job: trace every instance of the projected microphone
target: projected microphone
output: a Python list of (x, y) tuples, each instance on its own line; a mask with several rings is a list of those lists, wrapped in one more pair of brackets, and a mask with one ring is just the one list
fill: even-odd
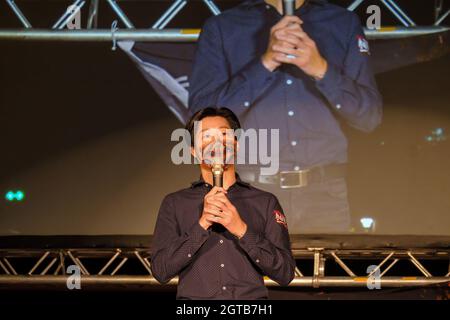
[[(294, 15), (295, 7), (295, 0), (283, 0), (283, 12), (284, 16), (290, 16)], [(294, 59), (297, 57), (294, 55), (289, 54), (285, 56), (290, 59)]]
[(295, 0), (283, 0), (283, 12), (284, 16), (294, 15), (295, 7)]

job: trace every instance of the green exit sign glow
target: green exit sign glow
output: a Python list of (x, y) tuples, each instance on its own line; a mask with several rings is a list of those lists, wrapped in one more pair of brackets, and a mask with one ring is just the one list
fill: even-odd
[(19, 202), (24, 200), (25, 196), (25, 194), (22, 190), (18, 190), (14, 191), (12, 190), (8, 190), (5, 195), (5, 199), (10, 202), (17, 201)]

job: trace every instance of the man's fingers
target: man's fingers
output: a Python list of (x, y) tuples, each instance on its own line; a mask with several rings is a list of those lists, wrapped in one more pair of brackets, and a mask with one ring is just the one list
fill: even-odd
[(221, 192), (222, 193), (227, 193), (227, 192), (224, 188), (216, 186), (214, 186), (207, 194), (205, 197), (206, 198)]
[[(272, 46), (272, 50), (275, 52), (279, 52), (289, 54), (295, 54), (301, 52), (303, 52), (308, 48), (303, 44), (299, 44), (298, 47), (294, 47), (283, 45), (277, 45), (279, 44)], [(300, 52), (296, 52), (297, 51), (298, 51)]]
[(205, 213), (205, 218), (208, 222), (213, 223), (217, 222), (220, 220), (220, 216), (219, 219), (217, 219), (218, 217), (212, 214), (207, 213), (206, 215)]
[(288, 25), (296, 23), (300, 25), (301, 24), (304, 22), (298, 17), (296, 16), (285, 16), (276, 24), (272, 27), (272, 33), (276, 31), (277, 30), (287, 27)]
[(303, 32), (303, 29), (300, 24), (296, 23), (292, 23), (290, 24), (284, 28), (280, 29), (279, 29), (275, 32), (281, 32), (285, 33), (290, 32)]
[(210, 205), (211, 205), (217, 208), (218, 209), (222, 210), (226, 207), (225, 203), (216, 197), (210, 197), (209, 199), (208, 197), (207, 204)]
[(277, 53), (281, 53), (287, 55), (293, 55), (298, 56), (303, 54), (304, 55), (307, 49), (306, 47), (302, 46), (298, 48), (292, 48), (280, 46), (274, 46), (274, 48), (273, 50)]
[(276, 36), (277, 41), (274, 42), (274, 44), (280, 44), (285, 43), (294, 47), (298, 46), (302, 41), (301, 39), (293, 35), (289, 34), (281, 34)]
[(223, 215), (223, 211), (220, 210), (216, 208), (212, 207), (208, 206), (210, 207), (205, 207), (204, 210), (205, 213), (214, 215), (215, 216), (219, 216)]
[(225, 194), (217, 194), (217, 197), (216, 198), (224, 203), (226, 207), (230, 209), (234, 207), (227, 197), (226, 196)]
[(305, 44), (310, 45), (314, 44), (314, 42), (309, 36), (306, 32), (302, 31), (292, 30), (288, 30), (290, 31), (286, 31), (287, 34), (292, 35), (301, 39)]

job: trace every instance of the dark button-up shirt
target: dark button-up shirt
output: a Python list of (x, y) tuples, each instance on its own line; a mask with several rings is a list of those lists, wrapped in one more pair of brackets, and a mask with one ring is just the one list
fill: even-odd
[(228, 107), (238, 115), (245, 128), (280, 129), (280, 169), (289, 170), (333, 163), (345, 163), (347, 159), (347, 141), (340, 127), (340, 119), (363, 131), (371, 131), (380, 123), (382, 115), (382, 102), (370, 67), (368, 47), (358, 16), (346, 9), (321, 0), (309, 0), (294, 13), (303, 20), (302, 28), (316, 44), (321, 54), (328, 61), (328, 69), (322, 81), (315, 81), (296, 66), (284, 64), (273, 72), (268, 71), (261, 63), (261, 57), (267, 48), (270, 30), (282, 17), (273, 7), (260, 0), (250, 0), (217, 16), (209, 18), (204, 25), (199, 40), (190, 83), (189, 105), (192, 112), (207, 107)]
[(287, 226), (282, 209), (275, 196), (270, 193), (255, 188), (239, 179), (229, 189), (227, 195), (230, 201), (237, 209), (242, 219), (247, 225), (247, 232), (239, 239), (219, 224), (215, 224), (207, 230), (203, 229), (199, 223), (203, 207), (203, 198), (213, 187), (200, 179), (190, 187), (166, 196), (162, 203), (155, 228), (152, 244), (151, 269), (154, 277), (161, 283), (165, 283), (175, 276), (179, 276), (177, 299), (263, 299), (268, 297), (268, 291), (264, 284), (263, 276), (266, 275), (281, 285), (288, 285), (294, 276), (295, 262), (292, 256)]

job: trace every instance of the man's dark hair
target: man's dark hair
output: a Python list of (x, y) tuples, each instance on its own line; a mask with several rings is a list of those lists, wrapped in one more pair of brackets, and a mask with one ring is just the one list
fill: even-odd
[(194, 146), (194, 136), (195, 134), (194, 129), (194, 125), (196, 121), (200, 121), (207, 117), (222, 117), (226, 119), (231, 129), (236, 130), (241, 128), (239, 120), (235, 114), (229, 109), (224, 107), (218, 108), (209, 107), (204, 109), (197, 111), (190, 119), (186, 124), (185, 129), (189, 132), (191, 140), (191, 146)]

